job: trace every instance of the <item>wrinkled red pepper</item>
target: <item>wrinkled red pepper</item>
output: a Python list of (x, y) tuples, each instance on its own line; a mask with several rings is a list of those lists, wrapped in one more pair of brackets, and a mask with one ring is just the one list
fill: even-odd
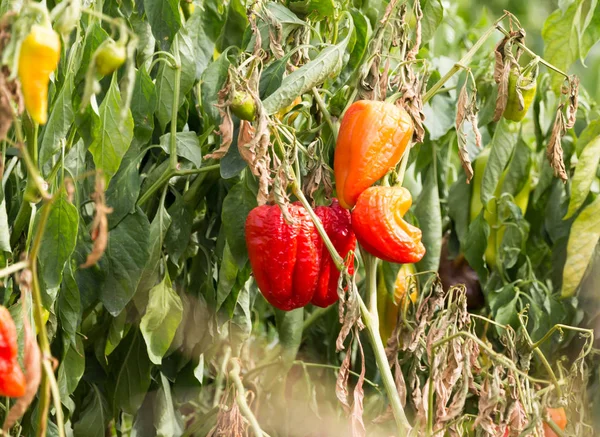
[[(337, 286), (339, 273), (307, 211), (300, 203), (296, 202), (288, 206), (293, 223), (286, 222), (279, 207), (275, 205), (263, 205), (252, 210), (246, 220), (246, 236), (249, 258), (256, 282), (265, 299), (275, 307), (287, 311), (305, 306), (309, 303), (323, 307), (333, 304), (338, 299)], [(349, 252), (355, 248), (356, 241), (350, 225), (350, 214), (334, 200), (330, 207), (318, 207), (315, 211), (338, 253), (345, 258)], [(348, 262), (349, 271), (353, 273), (353, 259)]]
[[(351, 217), (349, 211), (341, 207), (337, 199), (333, 199), (332, 205), (328, 207), (322, 206), (316, 208), (315, 212), (322, 222), (326, 232), (340, 256), (345, 259), (349, 252), (355, 250), (356, 244), (356, 239), (351, 227)], [(337, 268), (325, 244), (322, 244), (322, 253), (320, 275), (318, 285), (311, 303), (317, 306), (326, 307), (334, 303), (338, 300), (338, 295), (337, 291), (340, 272)], [(351, 276), (354, 272), (354, 267), (353, 256), (347, 260), (348, 271)]]
[(26, 384), (25, 377), (19, 365), (17, 357), (18, 353), (16, 328), (10, 312), (4, 307), (0, 305), (0, 396), (16, 397), (20, 397), (25, 394)]

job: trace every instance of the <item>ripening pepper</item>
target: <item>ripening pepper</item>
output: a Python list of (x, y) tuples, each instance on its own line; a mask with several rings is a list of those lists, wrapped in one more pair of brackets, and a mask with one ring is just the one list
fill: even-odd
[[(407, 294), (410, 276), (416, 273), (415, 264), (403, 264), (398, 271), (394, 284), (393, 295), (388, 291), (385, 284), (385, 280), (382, 269), (379, 270), (378, 289), (378, 297), (377, 301), (379, 318), (379, 330), (383, 343), (385, 344), (395, 328), (398, 318), (398, 313), (407, 301), (405, 299)], [(418, 299), (416, 290), (409, 294), (409, 298), (414, 304)]]
[(25, 377), (20, 367), (17, 359), (18, 353), (16, 328), (10, 312), (4, 307), (0, 305), (0, 396), (16, 397), (20, 397), (25, 394), (26, 384)]
[(321, 239), (308, 213), (302, 205), (295, 203), (288, 206), (293, 222), (287, 223), (278, 205), (263, 205), (253, 209), (247, 217), (245, 226), (248, 254), (255, 280), (265, 299), (275, 307), (287, 311), (305, 306), (312, 299), (318, 283), (322, 254)]
[[(337, 199), (333, 199), (332, 203), (329, 207), (321, 206), (315, 208), (315, 212), (323, 224), (324, 228), (334, 247), (341, 257), (345, 259), (349, 252), (355, 250), (356, 244), (356, 239), (351, 227), (351, 216), (348, 210), (341, 207)], [(326, 307), (334, 303), (338, 300), (338, 295), (337, 291), (340, 274), (325, 244), (322, 244), (322, 248), (321, 265), (317, 287), (311, 303), (320, 307)], [(353, 256), (347, 260), (348, 271), (351, 276), (354, 272), (354, 267)]]
[[(518, 69), (511, 69), (509, 76), (508, 91), (508, 96), (506, 106), (503, 113), (504, 118), (508, 120), (518, 122), (522, 120), (525, 116), (535, 96), (537, 84), (535, 79), (535, 75), (525, 75), (521, 78)], [(517, 90), (517, 86), (519, 87), (523, 100), (521, 103), (519, 100)]]
[(412, 199), (409, 191), (403, 187), (374, 186), (367, 189), (359, 196), (352, 214), (352, 226), (358, 241), (366, 251), (379, 258), (389, 262), (398, 263), (415, 263), (421, 260), (425, 253), (425, 248), (421, 242), (422, 231), (406, 222), (403, 217), (412, 204)]
[(412, 136), (414, 128), (413, 123), (408, 113), (403, 109), (391, 103), (365, 100), (353, 103), (346, 112), (342, 120), (337, 140), (334, 158), (334, 171), (339, 201), (342, 206), (349, 209), (353, 207), (361, 193), (382, 177), (392, 168), (398, 164)]
[(50, 25), (33, 25), (30, 32), (25, 38), (22, 43), (19, 57), (18, 74), (22, 89), (26, 108), (32, 119), (39, 124), (46, 124), (48, 115), (48, 85), (51, 73), (56, 69), (59, 61), (61, 44), (59, 36)]

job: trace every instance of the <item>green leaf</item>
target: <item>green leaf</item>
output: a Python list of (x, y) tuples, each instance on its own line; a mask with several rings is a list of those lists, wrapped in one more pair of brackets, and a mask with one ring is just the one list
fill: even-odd
[(291, 54), (288, 54), (283, 57), (272, 62), (264, 69), (261, 75), (259, 85), (259, 92), (261, 99), (265, 99), (280, 87), (283, 79), (283, 76), (286, 71), (288, 61)]
[(223, 23), (212, 15), (210, 9), (204, 5), (204, 8), (196, 8), (194, 12), (186, 23), (186, 28), (191, 30), (189, 33), (192, 41), (196, 64), (195, 71), (195, 78), (199, 80), (203, 72), (213, 59), (215, 44), (215, 40), (210, 37), (207, 30), (207, 26)]
[(144, 9), (147, 17), (152, 29), (152, 32), (162, 49), (165, 50), (169, 48), (174, 37), (181, 26), (181, 21), (179, 9), (179, 4), (178, 0), (164, 0), (160, 1), (148, 0), (144, 0)]
[(336, 9), (336, 6), (333, 0), (290, 0), (288, 3), (290, 9), (294, 12), (303, 15), (308, 15), (312, 20), (319, 21), (329, 17), (333, 16)]
[(223, 258), (220, 266), (218, 283), (217, 288), (217, 310), (221, 307), (230, 294), (235, 288), (239, 269), (230, 249), (229, 244), (226, 244), (224, 249)]
[(161, 385), (158, 391), (154, 411), (156, 433), (157, 437), (180, 437), (183, 433), (182, 419), (175, 409), (168, 380), (162, 372), (160, 378)]
[[(74, 82), (75, 88), (79, 88), (86, 76), (87, 70), (95, 51), (99, 47), (101, 43), (109, 37), (106, 31), (102, 27), (99, 20), (94, 20), (92, 24), (86, 30), (84, 46), (82, 57), (79, 64), (79, 68), (75, 76)], [(74, 101), (80, 102), (83, 89), (81, 89), (80, 95), (75, 94), (72, 96)]]
[[(591, 22), (596, 8), (597, 0), (576, 0), (565, 10), (557, 9), (546, 19), (542, 31), (545, 46), (544, 59), (555, 66), (566, 72), (578, 58), (583, 61), (592, 45), (591, 38), (583, 38), (584, 33)], [(554, 75), (552, 81), (552, 88), (558, 93), (564, 77), (558, 75)], [(594, 20), (594, 26), (591, 30), (597, 35), (597, 20)]]
[(172, 220), (172, 224), (169, 228), (165, 240), (165, 247), (168, 254), (172, 257), (171, 261), (177, 265), (181, 257), (187, 248), (192, 230), (193, 218), (193, 212), (184, 201), (183, 197), (177, 193), (175, 202), (169, 208), (168, 213)]
[[(177, 132), (176, 137), (176, 145), (177, 155), (186, 159), (193, 163), (196, 168), (200, 168), (202, 160), (202, 152), (197, 134), (192, 131), (190, 132)], [(168, 133), (160, 137), (160, 146), (168, 155), (170, 152), (170, 142), (171, 134)]]
[(150, 290), (149, 302), (140, 324), (140, 328), (147, 346), (148, 354), (151, 361), (155, 364), (160, 365), (163, 357), (167, 351), (174, 337), (178, 327), (182, 320), (183, 308), (181, 300), (172, 287), (170, 279), (167, 274), (161, 282)]
[(127, 334), (128, 331), (126, 321), (127, 323), (127, 311), (123, 310), (122, 312), (115, 317), (111, 318), (105, 345), (104, 350), (104, 357), (109, 356), (116, 348)]
[(139, 283), (141, 274), (149, 256), (149, 235), (150, 227), (147, 217), (138, 207), (136, 213), (128, 215), (110, 232), (108, 244), (105, 255), (108, 263), (106, 279), (100, 291), (100, 299), (108, 311), (114, 316), (118, 315), (131, 299)]
[(63, 401), (73, 393), (77, 387), (84, 373), (85, 367), (85, 359), (84, 346), (81, 337), (77, 337), (76, 345), (70, 345), (67, 350), (62, 360), (58, 370), (58, 384)]
[(235, 118), (234, 121), (234, 129), (232, 142), (225, 156), (220, 160), (220, 176), (224, 179), (229, 179), (237, 176), (247, 167), (247, 163), (241, 156), (238, 146), (238, 139), (240, 123), (239, 119)]
[(201, 87), (202, 110), (207, 114), (209, 123), (218, 127), (221, 123), (221, 117), (218, 110), (215, 105), (218, 100), (218, 93), (224, 85), (228, 75), (228, 71), (230, 63), (225, 52), (220, 55), (217, 60), (210, 64), (203, 73)]
[(354, 24), (354, 31), (348, 46), (352, 47), (350, 56), (343, 69), (338, 76), (336, 81), (336, 85), (343, 85), (355, 74), (359, 71), (360, 65), (367, 50), (367, 47), (371, 39), (372, 31), (371, 25), (367, 17), (358, 10), (352, 9), (350, 12), (352, 16)]
[(450, 188), (448, 196), (448, 216), (452, 219), (454, 226), (461, 248), (465, 246), (468, 230), (470, 217), (470, 213), (468, 205), (470, 205), (471, 191), (471, 185), (466, 183), (466, 177), (463, 169), (461, 167), (457, 179)]
[[(187, 24), (177, 35), (171, 53), (175, 55), (175, 47), (179, 49), (178, 55), (181, 65), (181, 70), (179, 100), (177, 108), (178, 110), (185, 100), (185, 95), (191, 90), (196, 78), (196, 66), (195, 59), (194, 44), (190, 34), (191, 31)], [(171, 121), (175, 94), (176, 70), (170, 66), (163, 62), (160, 67), (156, 80), (156, 91), (158, 96), (157, 105), (157, 117), (163, 131)]]
[(600, 163), (600, 136), (597, 136), (583, 147), (576, 166), (574, 175), (571, 184), (571, 196), (567, 213), (564, 219), (568, 219), (574, 215), (584, 203), (589, 194), (592, 184), (596, 178), (596, 172)]
[[(6, 209), (6, 202), (3, 195), (0, 204), (0, 252), (11, 252), (10, 239), (8, 220)], [(0, 187), (0, 193), (2, 190), (1, 185)]]
[(424, 122), (425, 126), (429, 132), (429, 138), (433, 141), (442, 138), (455, 124), (455, 119), (454, 117), (456, 104), (454, 99), (452, 99), (443, 95), (437, 95), (432, 98), (431, 101), (425, 104), (423, 110), (426, 117)]
[(250, 211), (257, 206), (256, 196), (248, 187), (245, 181), (241, 181), (234, 185), (231, 189), (223, 201), (221, 217), (228, 245), (232, 255), (237, 264), (238, 268), (243, 268), (248, 258), (245, 237), (245, 221)]
[(496, 304), (497, 308), (493, 310), (495, 322), (505, 325), (509, 325), (516, 329), (519, 325), (518, 313), (519, 295), (513, 291), (512, 285), (508, 285), (500, 290), (499, 294), (501, 295)]
[(442, 240), (442, 218), (441, 214), (437, 179), (437, 174), (434, 172), (435, 166), (431, 165), (429, 168), (422, 191), (416, 204), (415, 213), (422, 231), (422, 243), (426, 248), (426, 252), (422, 260), (417, 263), (418, 271), (438, 270), (440, 259)]
[(62, 330), (72, 346), (76, 346), (77, 335), (77, 331), (81, 317), (81, 308), (80, 293), (72, 273), (71, 268), (68, 264), (64, 271), (63, 278), (58, 296), (57, 309), (57, 314), (60, 321)]
[(133, 330), (132, 334), (128, 335), (127, 339), (131, 338), (130, 342), (123, 341), (111, 357), (110, 368), (116, 370), (113, 403), (113, 411), (117, 412), (121, 410), (126, 413), (134, 415), (138, 411), (150, 386), (152, 364), (148, 357), (145, 345), (138, 330)]
[(113, 228), (127, 215), (134, 212), (139, 194), (141, 185), (141, 179), (139, 173), (138, 167), (143, 155), (135, 148), (131, 147), (125, 155), (117, 172), (111, 181), (106, 192), (106, 204), (113, 209), (112, 213), (108, 215), (109, 228)]
[(107, 402), (96, 385), (91, 385), (91, 389), (83, 400), (78, 420), (74, 425), (73, 432), (75, 437), (104, 437), (106, 425), (110, 419)]
[(515, 150), (505, 175), (502, 181), (501, 189), (500, 193), (508, 193), (515, 197), (524, 188), (525, 184), (529, 181), (532, 163), (532, 151), (523, 140), (518, 140)]
[(281, 355), (284, 367), (287, 371), (291, 367), (292, 363), (295, 359), (302, 340), (302, 336), (304, 316), (304, 308), (298, 308), (291, 311), (283, 311), (275, 308), (275, 315), (276, 325), (279, 337), (279, 341), (283, 349)]
[(79, 215), (76, 207), (70, 203), (65, 192), (61, 191), (57, 199), (53, 202), (45, 205), (40, 209), (36, 218), (36, 229), (39, 223), (39, 219), (50, 207), (50, 211), (41, 242), (42, 249), (39, 254), (39, 260), (41, 268), (43, 280), (47, 288), (54, 288), (60, 285), (62, 278), (62, 273), (66, 263), (75, 248), (77, 240), (77, 233), (79, 221)]
[(131, 143), (133, 136), (133, 120), (130, 110), (123, 120), (120, 115), (121, 109), (121, 99), (116, 80), (116, 76), (114, 74), (109, 90), (103, 100), (99, 110), (99, 117), (93, 121), (92, 133), (93, 141), (89, 148), (89, 150), (93, 157), (97, 169), (101, 169), (105, 177), (106, 186), (108, 186), (111, 178), (117, 171), (123, 157), (127, 151)]
[(70, 128), (74, 121), (73, 105), (71, 100), (71, 96), (73, 92), (73, 83), (72, 74), (69, 73), (64, 84), (52, 106), (52, 111), (49, 117), (41, 140), (39, 152), (39, 165), (41, 169), (52, 157), (55, 153), (59, 151), (63, 145)]
[(328, 47), (321, 51), (317, 57), (293, 72), (284, 78), (279, 88), (263, 101), (264, 107), (268, 114), (273, 114), (288, 106), (300, 95), (323, 83), (327, 78), (339, 72), (343, 65), (342, 59), (349, 42), (354, 29), (355, 28), (350, 17), (348, 32), (346, 36), (339, 44)]
[(502, 118), (497, 125), (492, 140), (490, 156), (484, 171), (481, 187), (481, 201), (483, 205), (486, 205), (493, 195), (499, 182), (501, 176), (509, 161), (517, 142), (519, 123), (508, 121)]
[(154, 114), (157, 104), (156, 88), (152, 79), (144, 67), (137, 71), (135, 83), (132, 95), (131, 108), (132, 115), (134, 122), (134, 144), (139, 147), (147, 144), (151, 139), (154, 128)]
[(140, 313), (142, 313), (146, 307), (148, 298), (148, 292), (158, 281), (158, 269), (162, 252), (162, 248), (166, 233), (172, 222), (171, 218), (164, 207), (160, 207), (153, 220), (150, 226), (150, 236), (149, 257), (144, 267), (143, 272), (134, 297), (134, 302)]
[(242, 0), (230, 0), (228, 4), (224, 25), (223, 25), (219, 39), (216, 44), (218, 52), (222, 52), (229, 47), (234, 46), (241, 48), (243, 35), (246, 28), (249, 24), (244, 3)]
[(483, 209), (478, 216), (470, 223), (467, 235), (465, 241), (464, 252), (465, 258), (469, 264), (477, 273), (482, 283), (484, 283), (488, 275), (484, 260), (484, 256), (490, 231), (490, 227), (483, 216)]
[(422, 28), (421, 32), (422, 44), (427, 43), (433, 36), (438, 27), (442, 21), (444, 13), (444, 10), (440, 0), (421, 0), (423, 13), (423, 17), (421, 23)]
[(600, 237), (600, 195), (594, 201), (585, 207), (574, 221), (570, 231), (567, 248), (567, 256), (563, 272), (563, 276), (562, 289), (561, 293), (562, 297), (569, 297), (574, 295), (592, 258), (595, 249)]

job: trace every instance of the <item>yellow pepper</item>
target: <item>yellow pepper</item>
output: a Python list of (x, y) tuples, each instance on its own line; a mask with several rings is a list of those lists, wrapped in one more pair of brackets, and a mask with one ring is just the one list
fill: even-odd
[[(379, 330), (382, 340), (385, 344), (392, 333), (397, 322), (398, 313), (404, 305), (407, 288), (409, 284), (409, 276), (415, 274), (416, 270), (414, 264), (403, 264), (399, 270), (394, 285), (394, 291), (393, 296), (386, 291), (385, 282), (381, 273), (378, 282), (378, 302), (379, 324)], [(416, 303), (418, 296), (416, 291), (413, 291), (409, 297), (412, 302)]]
[(23, 41), (19, 56), (18, 74), (22, 89), (26, 109), (34, 121), (40, 124), (46, 124), (48, 116), (48, 85), (51, 73), (58, 67), (61, 45), (59, 36), (50, 25), (33, 25), (30, 32)]

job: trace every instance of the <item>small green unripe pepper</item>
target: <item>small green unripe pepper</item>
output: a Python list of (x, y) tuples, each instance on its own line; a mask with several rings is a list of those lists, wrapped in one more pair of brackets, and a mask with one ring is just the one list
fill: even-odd
[(109, 75), (123, 65), (127, 57), (126, 48), (124, 45), (117, 43), (112, 39), (101, 45), (96, 53), (95, 60), (96, 71), (103, 76)]
[(234, 93), (233, 100), (231, 105), (231, 109), (234, 115), (235, 115), (242, 120), (250, 121), (254, 121), (256, 114), (256, 105), (253, 97), (248, 92), (242, 91), (235, 91)]

